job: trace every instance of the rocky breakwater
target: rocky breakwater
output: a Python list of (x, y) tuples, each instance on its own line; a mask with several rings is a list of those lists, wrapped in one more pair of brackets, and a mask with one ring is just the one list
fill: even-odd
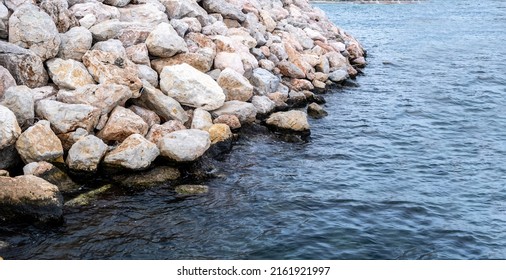
[[(62, 196), (79, 192), (79, 185), (66, 175), (97, 174), (120, 178), (123, 183), (130, 180), (126, 174), (144, 171), (144, 177), (135, 179), (146, 184), (150, 176), (159, 180), (175, 180), (180, 176), (179, 167), (189, 162), (198, 161), (211, 147), (230, 140), (240, 128), (256, 122), (284, 132), (310, 132), (304, 106), (312, 102), (322, 103), (324, 99), (314, 94), (358, 74), (359, 69), (365, 65), (364, 51), (356, 40), (330, 22), (322, 11), (313, 7), (305, 0), (65, 0), (3, 0), (0, 4), (0, 170), (4, 177), (0, 178), (0, 219), (7, 220), (21, 217), (44, 221), (57, 220), (62, 216)], [(24, 164), (24, 175), (11, 178), (8, 173), (19, 174)]]

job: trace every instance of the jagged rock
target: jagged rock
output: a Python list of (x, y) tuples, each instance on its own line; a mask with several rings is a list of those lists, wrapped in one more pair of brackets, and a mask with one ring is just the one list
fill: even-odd
[(260, 114), (265, 115), (270, 113), (275, 110), (276, 105), (277, 104), (266, 96), (254, 96), (251, 102), (255, 107), (257, 109), (257, 113)]
[(138, 76), (141, 80), (145, 80), (146, 81), (154, 87), (158, 87), (159, 83), (158, 82), (158, 73), (149, 66), (143, 65), (137, 65), (138, 72)]
[(241, 128), (241, 124), (240, 121), (237, 116), (233, 115), (228, 115), (224, 114), (226, 115), (221, 115), (214, 119), (213, 122), (213, 123), (217, 124), (221, 124), (220, 123), (228, 125), (231, 129), (237, 129)]
[(2, 1), (5, 5), (8, 8), (13, 11), (17, 10), (19, 7), (25, 4), (31, 4), (35, 5), (35, 0), (5, 0), (3, 1)]
[(168, 23), (169, 21), (167, 15), (162, 11), (153, 3), (145, 3), (147, 4), (133, 5), (129, 5), (119, 9), (120, 15), (120, 21), (130, 22), (134, 21), (143, 23), (155, 26), (161, 23)]
[(94, 25), (108, 20), (116, 19), (120, 19), (120, 13), (118, 8), (112, 6), (106, 5), (100, 2), (90, 1), (92, 2), (79, 3), (71, 6), (70, 10), (79, 21), (87, 16), (93, 16), (95, 19)]
[(19, 136), (21, 135), (21, 130), (18, 124), (15, 114), (5, 106), (0, 105), (0, 151), (14, 144)]
[(69, 30), (70, 27), (78, 26), (78, 21), (72, 13), (68, 9), (69, 5), (67, 0), (42, 0), (38, 6), (49, 15), (52, 19), (56, 26), (59, 33), (63, 33)]
[(24, 175), (31, 175), (36, 176), (43, 179), (52, 184), (56, 185), (61, 193), (73, 193), (79, 190), (80, 186), (74, 182), (72, 180), (66, 173), (61, 170), (50, 163), (43, 161), (39, 162), (33, 162), (28, 164), (23, 167), (23, 171)]
[(182, 130), (186, 129), (186, 128), (182, 122), (174, 120), (171, 120), (166, 122), (161, 125), (156, 125), (158, 124), (153, 125), (147, 135), (146, 138), (147, 139), (153, 143), (157, 144), (159, 140), (166, 136), (167, 135), (175, 131)]
[(139, 134), (143, 136), (147, 134), (149, 128), (146, 122), (139, 116), (128, 109), (120, 106), (117, 106), (112, 112), (104, 128), (99, 132), (97, 136), (104, 140), (109, 141), (123, 141), (128, 137), (133, 134)]
[(31, 88), (41, 87), (47, 85), (48, 79), (48, 75), (42, 62), (41, 58), (30, 51), (13, 44), (8, 43), (0, 40), (0, 65), (6, 68), (12, 75), (18, 85), (25, 85)]
[(225, 141), (232, 138), (234, 136), (233, 135), (230, 128), (227, 124), (213, 124), (209, 129), (208, 131), (210, 135), (211, 144), (216, 144), (216, 143)]
[(261, 59), (259, 62), (259, 66), (264, 69), (268, 71), (273, 71), (275, 67), (275, 63), (267, 59)]
[(207, 193), (209, 191), (209, 187), (205, 185), (180, 185), (175, 188), (176, 193), (180, 195), (195, 195)]
[(166, 7), (166, 11), (170, 19), (179, 19), (187, 17), (193, 17), (198, 19), (203, 26), (207, 21), (207, 12), (201, 7), (199, 5), (196, 0), (161, 0), (160, 2)]
[(179, 170), (175, 168), (166, 166), (159, 166), (150, 170), (143, 172), (131, 174), (125, 174), (117, 175), (112, 178), (115, 182), (121, 186), (125, 187), (138, 188), (146, 188), (154, 186), (158, 186), (163, 184), (167, 184), (167, 182), (178, 180), (181, 176), (181, 174)]
[(208, 132), (196, 129), (188, 129), (186, 130), (178, 130), (167, 135), (158, 141), (158, 146), (160, 150), (160, 154), (165, 157), (178, 162), (189, 162), (194, 161), (204, 154), (211, 145), (210, 137)]
[(280, 83), (280, 79), (267, 70), (260, 68), (254, 69), (250, 81), (250, 82), (261, 95), (265, 95), (276, 91)]
[(314, 87), (312, 83), (308, 80), (302, 79), (292, 79), (290, 82), (289, 87), (294, 91), (299, 91), (310, 90), (310, 91), (314, 89)]
[(228, 28), (222, 21), (217, 21), (212, 24), (204, 26), (202, 29), (202, 34), (207, 35), (226, 35)]
[(94, 79), (99, 83), (111, 83), (125, 85), (131, 89), (133, 97), (135, 98), (139, 96), (139, 91), (143, 85), (137, 74), (137, 66), (125, 57), (119, 55), (114, 53), (95, 50), (89, 50), (83, 57), (83, 62)]
[(301, 79), (306, 77), (306, 76), (303, 70), (302, 70), (293, 63), (292, 63), (288, 61), (283, 61), (279, 63), (278, 62), (277, 66), (279, 69), (281, 74), (284, 76), (291, 78)]
[(104, 0), (104, 4), (105, 4), (118, 7), (123, 7), (129, 4), (131, 0)]
[(126, 49), (127, 57), (133, 62), (137, 64), (140, 64), (150, 66), (150, 62), (149, 55), (147, 47), (145, 43), (141, 43), (141, 44), (134, 45), (127, 48)]
[(149, 35), (146, 40), (146, 44), (151, 55), (160, 57), (164, 58), (167, 57), (171, 57), (179, 53), (189, 52), (186, 43), (183, 38), (180, 37), (174, 29), (169, 23), (160, 23)]
[(0, 177), (0, 220), (19, 221), (25, 219), (34, 220), (40, 222), (57, 222), (61, 221), (63, 213), (63, 199), (57, 187), (40, 178), (30, 175), (25, 176), (19, 176), (14, 178), (4, 177)]
[(66, 161), (68, 167), (73, 170), (89, 172), (93, 172), (98, 169), (98, 165), (107, 151), (108, 146), (99, 138), (92, 135), (87, 135), (89, 136), (84, 137), (78, 141), (70, 148)]
[(133, 170), (143, 170), (150, 166), (152, 162), (156, 159), (160, 152), (156, 145), (145, 139), (142, 135), (136, 134), (132, 134), (127, 138), (117, 147), (106, 155), (104, 159), (104, 163), (110, 166), (116, 167), (120, 167)]
[(14, 86), (16, 87), (11, 87), (5, 92), (4, 97), (0, 104), (10, 109), (16, 116), (17, 121), (20, 126), (24, 127), (28, 126), (32, 124), (34, 119), (34, 103), (33, 94), (31, 89), (25, 86)]
[(15, 86), (16, 86), (16, 82), (10, 73), (7, 69), (1, 66), (0, 67), (0, 98), (1, 100), (3, 96), (5, 91), (9, 88)]
[(204, 73), (209, 71), (213, 65), (213, 58), (214, 60), (213, 50), (208, 48), (200, 49), (195, 53), (181, 53), (169, 58), (154, 59), (151, 63), (152, 67), (160, 74), (165, 66), (171, 66), (185, 63)]
[(44, 99), (51, 100), (56, 100), (56, 97), (58, 90), (54, 85), (48, 85), (50, 86), (46, 86), (32, 89), (33, 96), (34, 100), (35, 103), (39, 101)]
[(64, 59), (72, 59), (77, 61), (81, 61), (84, 54), (92, 47), (92, 42), (93, 40), (91, 32), (87, 28), (78, 26), (80, 27), (74, 27), (67, 31), (66, 33), (60, 34), (61, 39), (61, 43), (59, 51), (57, 57)]
[(192, 129), (198, 129), (206, 131), (210, 130), (209, 129), (213, 124), (211, 114), (207, 111), (200, 108), (198, 108), (194, 110), (191, 126)]
[(95, 41), (105, 41), (111, 39), (117, 39), (122, 42), (124, 47), (128, 47), (134, 45), (145, 42), (147, 38), (154, 28), (146, 24), (141, 23), (137, 22), (121, 22), (117, 20), (109, 20), (96, 24), (90, 28), (92, 34)]
[(222, 88), (226, 96), (226, 101), (235, 100), (244, 101), (248, 101), (253, 95), (253, 87), (250, 83), (245, 77), (234, 70), (230, 68), (225, 68), (220, 74), (217, 81)]
[(10, 12), (6, 6), (1, 2), (0, 3), (0, 38), (5, 39), (9, 38), (8, 37), (8, 22), (10, 14)]
[(225, 95), (219, 85), (209, 76), (201, 72), (187, 64), (177, 65), (164, 67), (160, 76), (160, 85), (163, 92), (172, 97), (182, 104), (192, 107), (200, 107), (205, 110), (213, 110), (222, 106), (225, 100)]
[(293, 110), (286, 112), (277, 112), (272, 114), (266, 121), (267, 125), (280, 129), (285, 130), (297, 132), (304, 132), (309, 130), (310, 128), (307, 118), (307, 114), (301, 111)]
[(136, 102), (140, 104), (144, 107), (152, 110), (162, 118), (166, 121), (171, 120), (178, 120), (184, 123), (188, 120), (188, 116), (186, 114), (184, 110), (178, 102), (173, 98), (163, 94), (161, 91), (155, 88), (148, 83), (144, 82), (144, 86), (142, 94)]
[(86, 136), (90, 133), (84, 129), (80, 128), (79, 128), (74, 131), (62, 134), (57, 135), (60, 140), (65, 151), (68, 151), (72, 146), (74, 144), (81, 139)]
[(148, 125), (148, 127), (151, 127), (156, 124), (160, 124), (161, 122), (160, 117), (154, 112), (145, 108), (134, 105), (131, 106), (127, 108), (142, 118)]
[(71, 89), (75, 89), (82, 86), (96, 83), (92, 77), (88, 72), (86, 68), (82, 63), (72, 59), (64, 60), (59, 58), (55, 58), (47, 61), (48, 73), (54, 83), (61, 88)]
[(253, 104), (240, 101), (234, 100), (225, 102), (223, 106), (218, 109), (213, 111), (212, 114), (217, 116), (226, 115), (234, 115), (240, 120), (241, 124), (252, 123), (255, 121), (257, 112)]
[(310, 116), (316, 119), (322, 118), (328, 115), (328, 114), (321, 106), (316, 103), (311, 103), (308, 107), (307, 111), (309, 116)]
[(9, 42), (30, 50), (37, 55), (44, 61), (57, 55), (61, 41), (59, 34), (54, 22), (49, 15), (42, 11), (35, 5), (28, 4), (20, 7), (13, 13), (9, 19)]
[(341, 82), (348, 78), (349, 77), (348, 72), (349, 71), (345, 70), (339, 69), (341, 70), (336, 70), (332, 72), (328, 75), (328, 78), (332, 81), (338, 83), (336, 82)]
[(100, 114), (102, 115), (107, 114), (113, 110), (117, 105), (124, 105), (126, 101), (132, 97), (132, 94), (130, 90), (127, 86), (114, 84), (103, 84), (97, 85), (93, 84), (80, 87), (74, 91), (60, 90), (57, 95), (57, 99), (58, 101), (70, 104), (87, 104), (100, 109)]
[(100, 110), (94, 106), (83, 104), (67, 104), (51, 100), (40, 100), (35, 107), (36, 116), (49, 121), (54, 131), (58, 134), (71, 132), (79, 128), (83, 128), (87, 131), (91, 131), (96, 125), (100, 116)]
[(220, 0), (202, 0), (203, 5), (204, 9), (211, 13), (217, 13), (221, 14), (225, 18), (236, 20), (242, 22), (246, 20), (246, 16), (242, 11), (240, 6), (228, 2), (230, 1)]
[(121, 41), (120, 41), (116, 39), (109, 39), (109, 40), (98, 42), (93, 46), (92, 50), (97, 50), (105, 52), (111, 52), (116, 54), (117, 56), (122, 57), (127, 57), (127, 55), (126, 50)]
[(189, 25), (181, 19), (172, 19), (170, 22), (170, 23), (173, 27), (177, 33), (180, 37), (184, 37), (188, 31)]
[(80, 19), (79, 18), (79, 23), (81, 27), (83, 27), (87, 29), (90, 29), (97, 21), (97, 19), (95, 15), (91, 14), (88, 14), (86, 15)]
[(263, 24), (266, 28), (268, 32), (273, 32), (277, 25), (273, 18), (271, 16), (269, 12), (265, 10), (260, 10), (262, 11), (259, 11), (260, 18)]
[(29, 128), (21, 134), (16, 142), (16, 148), (19, 154), (25, 163), (44, 161), (53, 161), (58, 159), (63, 156), (63, 148), (60, 141), (51, 129), (49, 121), (41, 120)]

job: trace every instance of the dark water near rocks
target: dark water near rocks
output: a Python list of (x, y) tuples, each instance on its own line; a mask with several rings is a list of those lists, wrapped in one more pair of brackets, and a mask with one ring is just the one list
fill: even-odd
[(329, 117), (312, 122), (312, 139), (307, 143), (286, 143), (266, 134), (241, 140), (219, 167), (224, 177), (207, 182), (211, 189), (207, 195), (180, 198), (169, 188), (163, 186), (131, 194), (113, 192), (100, 198), (94, 206), (67, 210), (65, 226), (52, 230), (0, 228), (0, 248), (8, 242), (11, 246), (0, 250), (3, 258), (40, 259), (223, 259), (506, 259), (506, 77), (506, 1), (500, 0), (434, 0), (423, 4), (397, 5), (319, 4), (335, 22), (358, 37), (369, 51), (369, 66), (357, 82), (361, 86), (348, 88), (326, 95)]

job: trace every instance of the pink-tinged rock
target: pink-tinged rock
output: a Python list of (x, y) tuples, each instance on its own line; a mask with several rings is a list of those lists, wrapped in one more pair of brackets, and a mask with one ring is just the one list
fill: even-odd
[(105, 126), (97, 135), (100, 138), (106, 141), (123, 141), (128, 137), (133, 134), (139, 134), (143, 136), (147, 134), (149, 128), (146, 122), (139, 116), (130, 110), (120, 106), (117, 106), (112, 112)]

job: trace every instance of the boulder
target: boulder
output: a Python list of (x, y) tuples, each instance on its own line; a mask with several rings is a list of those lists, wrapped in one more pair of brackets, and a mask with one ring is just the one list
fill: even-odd
[(293, 63), (288, 61), (283, 61), (279, 63), (278, 62), (277, 66), (280, 71), (281, 74), (286, 77), (300, 79), (305, 78), (306, 76), (303, 70), (301, 69)]
[(186, 43), (183, 38), (180, 37), (174, 29), (169, 23), (160, 23), (149, 35), (146, 40), (146, 44), (151, 55), (161, 57), (171, 57), (179, 53), (189, 52)]
[(132, 5), (128, 5), (124, 7), (118, 9), (120, 13), (120, 21), (130, 22), (134, 21), (144, 23), (150, 25), (155, 26), (161, 23), (168, 23), (169, 21), (167, 15), (162, 11), (153, 3), (145, 3), (147, 4)]
[(158, 80), (158, 73), (149, 66), (145, 65), (137, 65), (138, 75), (139, 79), (146, 81), (152, 86), (157, 88), (159, 84)]
[(182, 130), (186, 129), (186, 128), (182, 122), (174, 120), (171, 120), (166, 122), (161, 125), (156, 124), (152, 126), (146, 137), (150, 142), (157, 144), (159, 140), (166, 136), (167, 135), (175, 131)]
[(186, 113), (179, 103), (173, 98), (169, 96), (165, 95), (159, 90), (155, 88), (145, 81), (143, 91), (140, 97), (135, 102), (144, 107), (154, 111), (157, 114), (166, 121), (171, 120), (176, 120), (180, 121), (184, 124), (188, 119)]
[(225, 124), (213, 124), (209, 129), (208, 131), (210, 136), (211, 144), (216, 144), (216, 143), (225, 141), (230, 139), (234, 136), (233, 135), (229, 126)]
[(246, 20), (246, 16), (242, 11), (242, 5), (233, 5), (232, 1), (220, 0), (202, 0), (203, 8), (209, 13), (216, 13), (220, 14), (225, 18), (236, 20), (242, 22)]
[(30, 175), (25, 176), (19, 176), (14, 178), (4, 177), (0, 177), (0, 220), (17, 221), (27, 219), (39, 222), (61, 222), (63, 213), (63, 199), (57, 187), (40, 178)]
[(316, 103), (312, 102), (314, 103), (309, 104), (307, 110), (308, 115), (316, 119), (319, 119), (324, 117), (328, 115), (328, 114), (321, 106)]
[(262, 68), (254, 69), (252, 75), (250, 79), (251, 84), (255, 87), (259, 94), (264, 95), (271, 93), (276, 91), (280, 83), (280, 79), (276, 76), (270, 72)]
[(349, 76), (348, 71), (343, 69), (339, 69), (332, 72), (328, 75), (328, 78), (332, 81), (337, 83), (346, 80)]
[(148, 127), (151, 127), (156, 124), (160, 124), (161, 122), (160, 117), (154, 112), (145, 108), (134, 105), (131, 106), (127, 108), (142, 118), (148, 125)]
[(16, 149), (14, 144), (1, 149), (0, 150), (0, 169), (8, 169), (19, 165), (23, 163)]
[(92, 77), (88, 72), (86, 68), (82, 63), (72, 59), (64, 60), (59, 58), (55, 58), (47, 61), (48, 73), (54, 83), (61, 88), (71, 89), (75, 89), (82, 86), (96, 83)]
[(63, 156), (63, 148), (59, 139), (51, 129), (49, 121), (41, 120), (29, 128), (21, 134), (16, 142), (16, 148), (23, 161), (26, 163), (42, 161), (54, 161)]
[(6, 68), (12, 75), (18, 85), (25, 85), (31, 88), (41, 87), (47, 85), (48, 79), (48, 75), (45, 69), (41, 58), (32, 52), (24, 48), (0, 40), (0, 65)]
[(0, 151), (14, 144), (19, 136), (21, 135), (21, 130), (18, 124), (15, 114), (5, 106), (0, 105)]
[(179, 170), (175, 168), (166, 166), (158, 166), (150, 170), (134, 173), (116, 175), (112, 177), (113, 181), (117, 184), (123, 187), (138, 188), (145, 188), (167, 184), (168, 182), (177, 180), (182, 176)]
[(189, 162), (194, 161), (204, 154), (211, 145), (210, 137), (208, 132), (196, 129), (188, 129), (186, 130), (181, 130), (170, 133), (158, 141), (158, 146), (160, 150), (160, 154), (164, 157), (179, 162)]
[(10, 109), (16, 116), (19, 125), (23, 128), (29, 126), (33, 123), (34, 117), (34, 102), (33, 93), (31, 89), (25, 86), (16, 86), (10, 88), (5, 92), (4, 97), (0, 104)]
[(127, 5), (132, 1), (130, 0), (104, 0), (104, 4), (106, 4), (112, 6), (119, 7), (123, 7)]
[(118, 8), (112, 6), (106, 5), (98, 1), (91, 1), (89, 2), (85, 2), (76, 4), (71, 6), (70, 10), (77, 19), (79, 20), (83, 19), (88, 16), (92, 16), (95, 20), (95, 21), (92, 25), (96, 23), (100, 23), (109, 20), (116, 19), (120, 19), (120, 13)]
[(81, 61), (84, 54), (92, 47), (92, 42), (93, 40), (91, 32), (87, 28), (79, 26), (80, 27), (74, 27), (69, 30), (65, 33), (60, 34), (61, 40), (60, 48), (57, 56), (62, 59), (72, 59), (77, 61)]
[(134, 45), (127, 48), (126, 49), (127, 56), (133, 63), (145, 65), (150, 66), (151, 64), (147, 47), (145, 43), (141, 43), (141, 44)]
[(62, 134), (57, 135), (60, 140), (65, 151), (68, 151), (72, 146), (74, 144), (81, 139), (86, 136), (90, 133), (84, 129), (80, 128), (79, 128), (74, 131)]
[(213, 65), (213, 61), (214, 57), (213, 54), (213, 50), (208, 48), (204, 48), (195, 53), (181, 53), (169, 58), (164, 58), (156, 59), (151, 62), (152, 67), (159, 73), (161, 73), (164, 67), (176, 65), (185, 63), (204, 73), (210, 71)]
[(251, 123), (255, 122), (257, 111), (254, 105), (250, 103), (234, 100), (225, 102), (223, 106), (218, 109), (213, 111), (212, 114), (216, 116), (227, 115), (234, 115), (240, 120), (241, 124)]
[(128, 47), (134, 45), (145, 42), (147, 38), (154, 28), (146, 24), (141, 23), (137, 22), (123, 22), (116, 20), (109, 20), (93, 25), (90, 29), (91, 32), (95, 41), (105, 41), (111, 39), (118, 39), (123, 43), (124, 47)]
[(116, 54), (117, 56), (122, 57), (127, 57), (127, 55), (126, 50), (121, 41), (120, 41), (116, 39), (109, 39), (109, 40), (97, 42), (92, 48), (92, 50), (97, 50), (105, 52), (111, 52)]
[(65, 194), (74, 193), (79, 190), (81, 186), (72, 181), (72, 179), (64, 172), (50, 163), (43, 161), (39, 162), (33, 162), (28, 164), (23, 167), (23, 174), (36, 176), (43, 179), (52, 184), (56, 185), (61, 193)]
[(0, 2), (0, 38), (5, 39), (9, 38), (8, 37), (8, 22), (10, 14), (10, 12), (7, 7), (2, 3), (4, 2)]
[(163, 0), (159, 1), (166, 7), (166, 12), (170, 19), (181, 19), (186, 17), (195, 18), (199, 20), (201, 24), (207, 23), (207, 12), (201, 7), (199, 5), (196, 0)]
[(27, 4), (16, 9), (9, 19), (9, 42), (30, 50), (37, 55), (44, 61), (57, 55), (61, 41), (56, 25), (48, 14), (42, 11), (36, 5)]
[(135, 170), (143, 170), (150, 166), (152, 162), (156, 159), (160, 152), (156, 145), (145, 139), (142, 135), (136, 134), (132, 134), (127, 138), (117, 147), (106, 155), (104, 159), (104, 163), (110, 166)]
[(68, 9), (69, 5), (67, 0), (42, 0), (39, 5), (40, 8), (49, 15), (55, 24), (57, 29), (59, 33), (63, 33), (68, 31), (72, 27), (78, 26), (79, 23), (77, 19)]
[(49, 121), (53, 130), (58, 134), (71, 132), (79, 128), (83, 128), (87, 131), (91, 131), (96, 125), (100, 116), (100, 110), (94, 106), (83, 104), (66, 104), (61, 102), (50, 100), (40, 100), (35, 107), (36, 116)]
[(84, 137), (78, 141), (70, 148), (66, 161), (68, 167), (73, 170), (80, 171), (89, 172), (93, 172), (98, 169), (98, 165), (104, 156), (107, 151), (108, 146), (99, 138), (92, 135), (87, 135), (89, 136)]
[(113, 110), (117, 105), (124, 105), (126, 101), (132, 97), (132, 93), (127, 86), (114, 84), (101, 84), (99, 85), (91, 84), (80, 87), (74, 91), (60, 90), (57, 95), (57, 100), (69, 104), (85, 104), (93, 106), (99, 109), (101, 115), (107, 114)]
[(164, 67), (160, 76), (160, 85), (163, 92), (172, 97), (182, 104), (187, 106), (199, 108), (200, 107), (205, 110), (213, 110), (222, 106), (225, 100), (225, 95), (219, 85), (209, 76), (201, 72), (187, 64), (177, 65)]
[(64, 206), (67, 207), (72, 207), (85, 206), (89, 205), (95, 201), (96, 201), (99, 196), (109, 191), (114, 187), (110, 184), (109, 184), (102, 186), (97, 189), (94, 189), (85, 193), (81, 194), (74, 198), (70, 200), (65, 202)]
[(7, 69), (1, 66), (0, 67), (0, 100), (1, 100), (6, 90), (11, 87), (16, 86), (16, 82), (10, 73)]
[(200, 108), (198, 108), (194, 110), (191, 126), (192, 129), (198, 129), (206, 131), (213, 125), (211, 114), (207, 111)]
[(272, 114), (266, 121), (267, 125), (278, 129), (296, 132), (307, 132), (310, 128), (307, 118), (307, 114), (301, 111), (292, 110), (285, 112), (277, 112)]
[(214, 62), (214, 68), (218, 69), (223, 70), (227, 68), (230, 68), (242, 75), (245, 73), (244, 65), (242, 61), (242, 59), (240, 55), (236, 53), (226, 52), (219, 52), (216, 56)]
[(213, 123), (218, 124), (224, 124), (228, 125), (231, 129), (238, 129), (242, 126), (241, 125), (240, 121), (237, 116), (233, 115), (221, 115), (219, 116), (213, 120)]
[(97, 136), (106, 141), (123, 141), (128, 137), (133, 134), (139, 134), (143, 136), (147, 134), (149, 128), (146, 122), (139, 116), (128, 109), (120, 106), (117, 106), (112, 112), (104, 128), (99, 132)]
[(251, 103), (255, 106), (256, 109), (258, 114), (265, 115), (270, 113), (275, 110), (276, 104), (276, 103), (266, 96), (254, 96), (252, 99)]
[(226, 101), (234, 100), (245, 101), (250, 100), (253, 95), (253, 87), (247, 79), (243, 76), (234, 70), (230, 68), (225, 68), (220, 74), (217, 81), (222, 88), (226, 96)]

